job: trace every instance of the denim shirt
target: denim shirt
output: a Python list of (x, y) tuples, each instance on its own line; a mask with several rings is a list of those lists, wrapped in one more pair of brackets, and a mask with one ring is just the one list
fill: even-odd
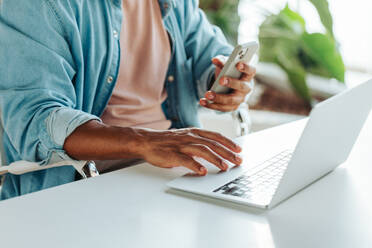
[[(70, 159), (63, 149), (64, 140), (79, 126), (91, 120), (99, 120), (110, 98), (118, 76), (120, 56), (119, 34), (123, 17), (122, 0), (2, 0), (0, 7), (0, 100), (1, 120), (4, 130), (3, 143), (8, 164), (18, 160), (37, 161), (42, 165), (66, 159)], [(165, 27), (170, 37), (172, 48), (172, 57), (167, 74), (165, 85), (168, 95), (162, 107), (167, 118), (172, 121), (172, 128), (179, 128), (200, 125), (197, 114), (198, 108), (198, 99), (203, 96), (207, 89), (207, 85), (214, 73), (214, 67), (211, 63), (211, 58), (219, 54), (228, 55), (232, 50), (219, 29), (209, 24), (203, 12), (199, 9), (197, 0), (159, 0)], [(73, 167), (67, 166), (16, 176), (7, 174), (2, 187), (1, 200), (73, 181), (75, 176)]]

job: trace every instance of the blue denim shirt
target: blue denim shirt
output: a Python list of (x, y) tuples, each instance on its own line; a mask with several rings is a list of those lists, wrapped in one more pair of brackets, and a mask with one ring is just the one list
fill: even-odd
[[(3, 142), (8, 163), (19, 160), (37, 161), (42, 165), (70, 158), (63, 149), (64, 140), (79, 126), (93, 119), (99, 120), (111, 96), (119, 72), (120, 48), (119, 41), (122, 19), (122, 0), (31, 0), (25, 1), (3, 0), (0, 9), (0, 99), (1, 119), (4, 129)], [(168, 96), (162, 107), (167, 118), (172, 121), (172, 127), (177, 128), (200, 125), (197, 114), (198, 100), (207, 91), (207, 85), (214, 72), (214, 67), (211, 63), (211, 58), (219, 54), (228, 55), (232, 50), (219, 29), (209, 24), (203, 12), (198, 8), (198, 0), (159, 0), (165, 27), (169, 34), (172, 44), (172, 56), (165, 83)], [(1, 199), (4, 199), (73, 181), (75, 172), (71, 165), (17, 176), (7, 174), (2, 188)]]

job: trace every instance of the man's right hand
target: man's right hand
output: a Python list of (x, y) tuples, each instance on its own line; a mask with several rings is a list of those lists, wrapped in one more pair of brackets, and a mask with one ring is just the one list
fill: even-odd
[(242, 162), (242, 158), (235, 153), (241, 152), (241, 148), (231, 140), (217, 133), (195, 128), (189, 128), (187, 129), (172, 130), (162, 131), (158, 131), (142, 129), (139, 130), (139, 135), (143, 137), (143, 149), (140, 154), (143, 154), (143, 159), (155, 166), (166, 168), (184, 166), (200, 175), (207, 175), (207, 169), (193, 158), (200, 157), (213, 164), (225, 172), (229, 168), (225, 160), (227, 160), (236, 165), (240, 165)]
[(97, 121), (89, 121), (76, 129), (66, 140), (64, 145), (64, 149), (70, 157), (79, 160), (109, 160), (132, 159), (143, 159), (156, 166), (164, 168), (183, 166), (188, 168), (200, 175), (206, 175), (207, 169), (193, 158), (200, 157), (213, 164), (222, 170), (227, 170), (228, 166), (225, 161), (227, 160), (236, 165), (242, 164), (242, 159), (237, 153), (241, 152), (241, 148), (231, 140), (217, 133), (195, 128), (191, 128), (174, 130), (158, 131), (150, 129), (125, 127), (125, 128), (108, 126)]

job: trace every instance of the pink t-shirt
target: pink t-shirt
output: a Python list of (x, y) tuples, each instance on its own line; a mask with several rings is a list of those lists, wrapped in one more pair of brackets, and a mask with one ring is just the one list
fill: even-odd
[(124, 127), (144, 127), (162, 130), (168, 129), (172, 123), (165, 116), (162, 110), (161, 105), (166, 98), (167, 94), (164, 88), (164, 83), (170, 59), (171, 49), (168, 35), (163, 25), (160, 7), (158, 1), (152, 0), (123, 0), (123, 7), (124, 17), (120, 36), (121, 54), (120, 68), (117, 83), (114, 89), (113, 94), (101, 118), (105, 124)]

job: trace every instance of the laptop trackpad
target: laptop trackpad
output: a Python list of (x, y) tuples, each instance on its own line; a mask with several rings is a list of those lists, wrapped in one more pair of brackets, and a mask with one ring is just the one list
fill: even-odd
[(224, 172), (214, 165), (205, 160), (201, 158), (195, 158), (197, 161), (207, 168), (208, 173), (205, 177), (200, 176), (195, 173), (188, 173), (182, 177), (178, 178), (171, 182), (169, 186), (176, 188), (187, 189), (194, 191), (204, 191), (206, 190), (211, 192), (218, 187), (223, 185), (227, 182), (234, 179), (242, 174), (244, 165), (236, 166), (231, 163), (227, 162), (229, 166), (228, 171)]

